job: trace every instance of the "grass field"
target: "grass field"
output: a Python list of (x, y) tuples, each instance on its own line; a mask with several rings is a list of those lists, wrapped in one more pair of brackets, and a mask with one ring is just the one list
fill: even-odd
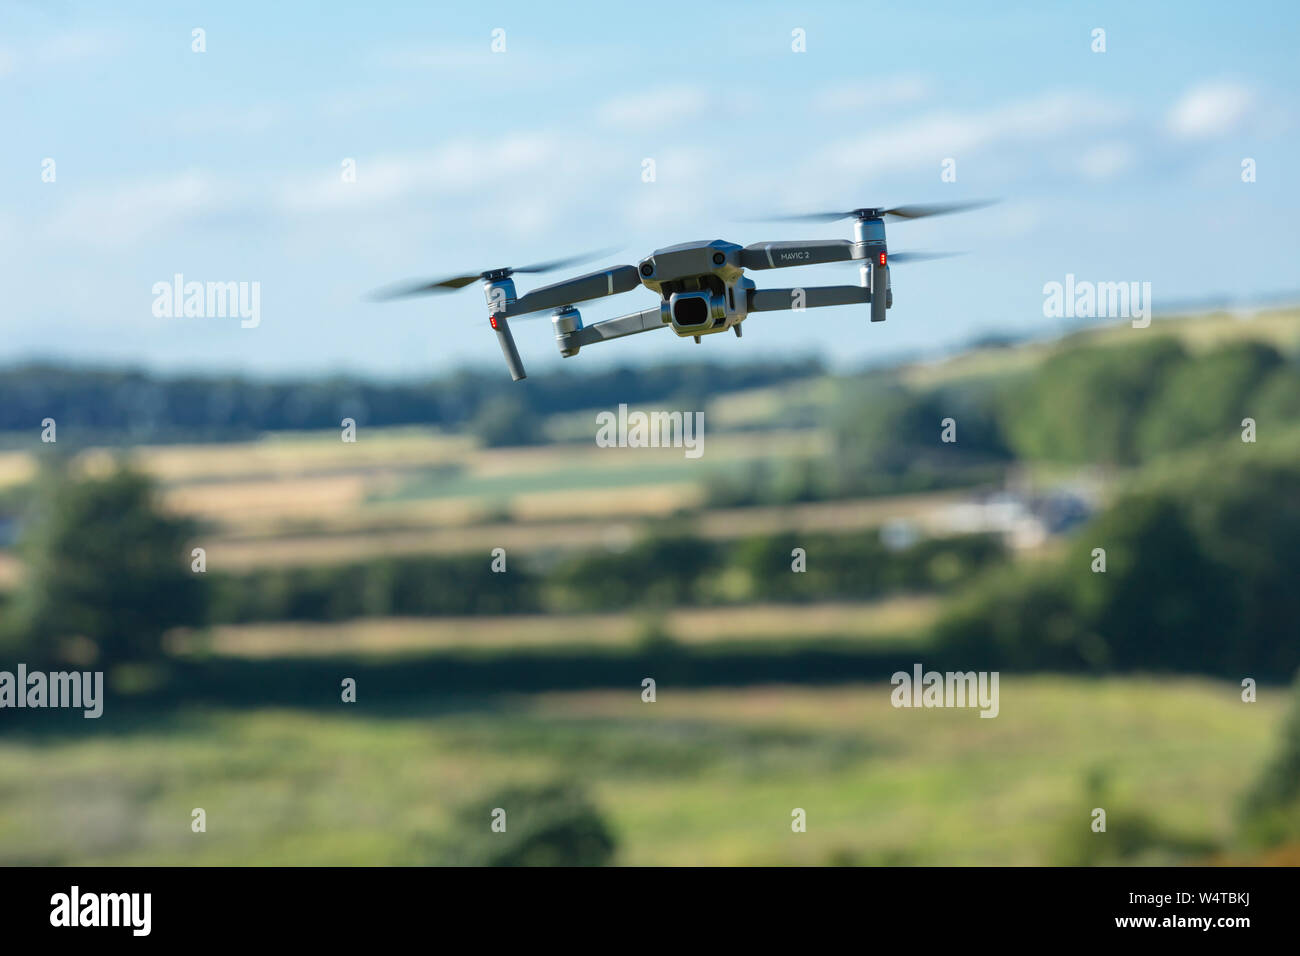
[[(586, 785), (619, 838), (618, 862), (629, 864), (900, 863), (929, 864), (1037, 864), (1054, 860), (1060, 841), (1082, 827), (1087, 839), (1109, 840), (1145, 812), (1186, 837), (1232, 852), (1232, 805), (1273, 747), (1283, 696), (1265, 692), (1258, 704), (1242, 704), (1234, 683), (1132, 679), (1095, 681), (1002, 675), (1000, 716), (983, 720), (975, 710), (901, 710), (889, 706), (889, 685), (684, 691), (660, 684), (657, 703), (642, 703), (640, 689), (429, 701), (385, 717), (367, 713), (365, 694), (333, 715), (286, 710), (185, 710), (175, 713), (107, 714), (77, 738), (49, 733), (0, 737), (0, 863), (69, 864), (416, 864), (432, 862), (429, 841), (445, 833), (453, 810), (504, 783), (566, 779)], [(1081, 781), (1097, 768), (1111, 775), (1108, 834), (1092, 834)], [(1156, 845), (1139, 860), (1166, 863), (1178, 857)], [(207, 813), (207, 833), (191, 833), (191, 809)], [(807, 811), (807, 833), (791, 833), (791, 811)]]
[[(380, 518), (377, 506), (363, 514), (354, 511), (330, 526), (289, 529), (284, 526), (224, 527), (204, 536), (211, 566), (235, 571), (268, 566), (340, 563), (401, 554), (487, 553), (500, 546), (512, 553), (625, 546), (649, 528), (645, 521), (667, 517), (697, 504), (699, 496), (688, 489), (658, 487), (641, 489), (618, 489), (575, 496), (560, 492), (520, 498), (512, 519), (492, 518), (479, 503), (460, 500), (387, 505)], [(874, 528), (892, 519), (907, 519), (934, 533), (944, 533), (944, 509), (965, 499), (960, 492), (936, 492), (923, 494), (781, 506), (709, 510), (683, 518), (679, 526), (707, 538), (721, 540), (787, 531), (844, 532)]]
[[(254, 658), (343, 654), (396, 655), (452, 650), (503, 650), (552, 647), (628, 648), (643, 640), (651, 621), (632, 614), (551, 614), (543, 615), (369, 619), (330, 624), (282, 623), (218, 627), (202, 638), (176, 641), (178, 648), (201, 646), (207, 653)], [(686, 608), (669, 611), (653, 619), (653, 624), (679, 643), (690, 645), (776, 642), (797, 645), (799, 641), (820, 638), (841, 638), (850, 645), (904, 640), (931, 625), (939, 609), (937, 597), (902, 597), (877, 602), (798, 605), (755, 604), (740, 607)]]
[[(1082, 846), (1143, 831), (1133, 864), (1253, 860), (1234, 839), (1233, 806), (1277, 744), (1284, 694), (1265, 687), (1257, 704), (1243, 704), (1233, 681), (1002, 675), (1000, 716), (988, 721), (975, 710), (896, 710), (887, 683), (842, 683), (890, 674), (896, 658), (926, 662), (941, 597), (925, 596), (861, 603), (685, 608), (661, 612), (253, 624), (176, 637), (170, 667), (191, 681), (105, 713), (104, 719), (0, 724), (0, 864), (431, 864), (458, 808), (507, 784), (563, 780), (584, 784), (618, 837), (617, 861), (626, 864), (1038, 864), (1066, 861)], [(567, 444), (488, 450), (471, 437), (416, 428), (362, 429), (355, 445), (328, 431), (229, 444), (138, 448), (130, 454), (159, 481), (166, 506), (199, 519), (210, 571), (359, 561), (403, 554), (489, 554), (497, 546), (539, 562), (564, 549), (619, 550), (649, 530), (679, 529), (718, 541), (788, 531), (848, 533), (903, 518), (932, 534), (950, 533), (959, 491), (764, 507), (704, 509), (709, 477), (739, 474), (759, 461), (826, 455), (830, 437), (809, 423), (835, 401), (840, 381), (825, 377), (721, 396), (710, 404), (706, 458), (696, 461), (674, 448), (611, 454), (593, 443), (593, 412), (554, 416), (547, 426)], [(1120, 346), (1139, 334), (1178, 335), (1194, 349), (1245, 336), (1298, 347), (1296, 312), (1280, 310), (1243, 321), (1224, 316), (1090, 330), (1081, 339)], [(1059, 344), (974, 351), (904, 371), (915, 383), (1009, 376), (1035, 366)], [(23, 451), (0, 453), (0, 493), (31, 477), (35, 459)], [(332, 704), (345, 667), (357, 667), (359, 704)], [(13, 588), (25, 572), (12, 551), (0, 551), (0, 588)], [(640, 700), (642, 668), (662, 674), (655, 704)], [(1088, 830), (1098, 800), (1110, 813), (1108, 835)], [(1110, 780), (1107, 796), (1089, 797), (1084, 782), (1100, 771)], [(503, 689), (622, 687), (627, 689), (504, 694)], [(88, 471), (106, 467), (110, 454), (94, 450), (80, 459)], [(807, 811), (808, 833), (791, 833), (791, 810)], [(207, 833), (190, 832), (194, 807), (207, 811)]]
[[(286, 539), (299, 534), (352, 536), (359, 557), (367, 556), (364, 534), (458, 528), (508, 519), (510, 523), (587, 521), (593, 518), (654, 519), (701, 507), (707, 485), (719, 477), (740, 476), (760, 458), (791, 460), (825, 453), (829, 439), (819, 430), (770, 428), (762, 433), (708, 433), (705, 458), (691, 459), (679, 448), (643, 448), (619, 453), (594, 445), (595, 419), (589, 415), (583, 441), (519, 448), (483, 448), (472, 438), (416, 428), (364, 428), (355, 443), (342, 442), (338, 431), (268, 435), (259, 440), (211, 445), (139, 447), (127, 458), (158, 481), (164, 503), (170, 510), (202, 520), (209, 541), (231, 538)], [(0, 452), (0, 492), (17, 487), (33, 475), (36, 461), (28, 452)], [(116, 453), (92, 448), (78, 456), (78, 468), (91, 474), (110, 469)], [(345, 544), (338, 542), (327, 560), (346, 560)], [(281, 546), (267, 561), (294, 561)], [(398, 551), (439, 550), (398, 545)], [(392, 543), (375, 540), (374, 546), (384, 550)], [(303, 554), (303, 563), (318, 559)]]

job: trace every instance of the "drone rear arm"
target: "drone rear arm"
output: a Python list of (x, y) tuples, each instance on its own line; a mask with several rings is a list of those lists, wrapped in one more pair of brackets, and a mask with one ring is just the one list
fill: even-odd
[(579, 348), (601, 342), (663, 327), (662, 311), (659, 307), (602, 321), (570, 331), (562, 331), (557, 327), (557, 340), (563, 354), (575, 354)]
[(797, 308), (810, 308), (869, 303), (872, 299), (871, 289), (862, 286), (850, 285), (820, 287), (764, 289), (751, 289), (748, 293), (748, 312), (756, 312), (789, 310)]

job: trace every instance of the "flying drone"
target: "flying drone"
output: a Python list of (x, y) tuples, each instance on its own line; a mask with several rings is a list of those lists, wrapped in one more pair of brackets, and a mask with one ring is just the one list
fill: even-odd
[[(944, 253), (888, 253), (885, 234), (885, 219), (905, 221), (977, 208), (987, 203), (921, 204), (775, 217), (771, 221), (833, 221), (854, 218), (854, 240), (775, 241), (742, 246), (722, 240), (688, 242), (659, 249), (635, 265), (616, 265), (517, 295), (512, 275), (552, 271), (594, 258), (588, 255), (398, 286), (374, 294), (379, 299), (453, 291), (482, 280), (492, 326), (514, 381), (526, 377), (508, 320), (550, 310), (557, 344), (563, 357), (575, 356), (584, 346), (666, 327), (699, 343), (702, 336), (731, 330), (740, 338), (741, 324), (751, 313), (869, 303), (871, 322), (884, 321), (891, 304), (890, 265), (943, 257)], [(758, 289), (745, 272), (843, 261), (862, 261), (859, 285)], [(655, 307), (586, 325), (574, 304), (626, 292), (643, 285), (661, 296)]]

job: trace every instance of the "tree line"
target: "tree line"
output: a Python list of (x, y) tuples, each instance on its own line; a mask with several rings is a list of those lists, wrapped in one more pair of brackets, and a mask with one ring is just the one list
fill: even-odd
[[(602, 396), (619, 395), (619, 401), (690, 400), (699, 408), (704, 396), (820, 375), (825, 370), (815, 358), (739, 365), (694, 362), (590, 372), (539, 373), (518, 384), (504, 380), (500, 370), (460, 371), (427, 381), (385, 383), (347, 376), (307, 380), (268, 381), (238, 376), (161, 375), (139, 370), (90, 369), (48, 364), (32, 364), (0, 370), (0, 432), (36, 433), (45, 418), (56, 420), (62, 437), (70, 431), (134, 441), (216, 441), (271, 431), (336, 428), (346, 416), (365, 426), (430, 425), (457, 429), (481, 419), (489, 430), (503, 416), (493, 411), (499, 403), (535, 422), (552, 413), (588, 409), (603, 402)], [(534, 436), (540, 429), (520, 433)]]

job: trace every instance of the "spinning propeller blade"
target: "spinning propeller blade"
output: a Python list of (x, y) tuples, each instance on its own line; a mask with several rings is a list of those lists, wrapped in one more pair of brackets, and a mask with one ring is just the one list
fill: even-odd
[(971, 201), (948, 203), (913, 204), (885, 208), (867, 207), (844, 211), (829, 211), (765, 217), (761, 220), (745, 220), (750, 221), (793, 222), (830, 222), (848, 218), (890, 218), (902, 221), (967, 211), (992, 205), (996, 200), (976, 200)]
[(926, 261), (948, 258), (965, 254), (961, 252), (903, 252), (897, 253), (891, 252), (886, 255), (888, 264), (902, 264)]
[(902, 220), (909, 220), (934, 216), (952, 214), (986, 207), (993, 204), (995, 200), (976, 200), (963, 202), (947, 203), (915, 204), (892, 207), (882, 211), (887, 216)]
[(453, 291), (489, 277), (504, 278), (516, 273), (533, 274), (555, 270), (610, 255), (617, 249), (605, 248), (563, 258), (535, 263), (519, 267), (503, 267), (478, 273), (456, 276), (430, 281), (407, 282), (385, 287), (370, 293), (368, 298), (374, 301), (384, 301), (416, 295)]

